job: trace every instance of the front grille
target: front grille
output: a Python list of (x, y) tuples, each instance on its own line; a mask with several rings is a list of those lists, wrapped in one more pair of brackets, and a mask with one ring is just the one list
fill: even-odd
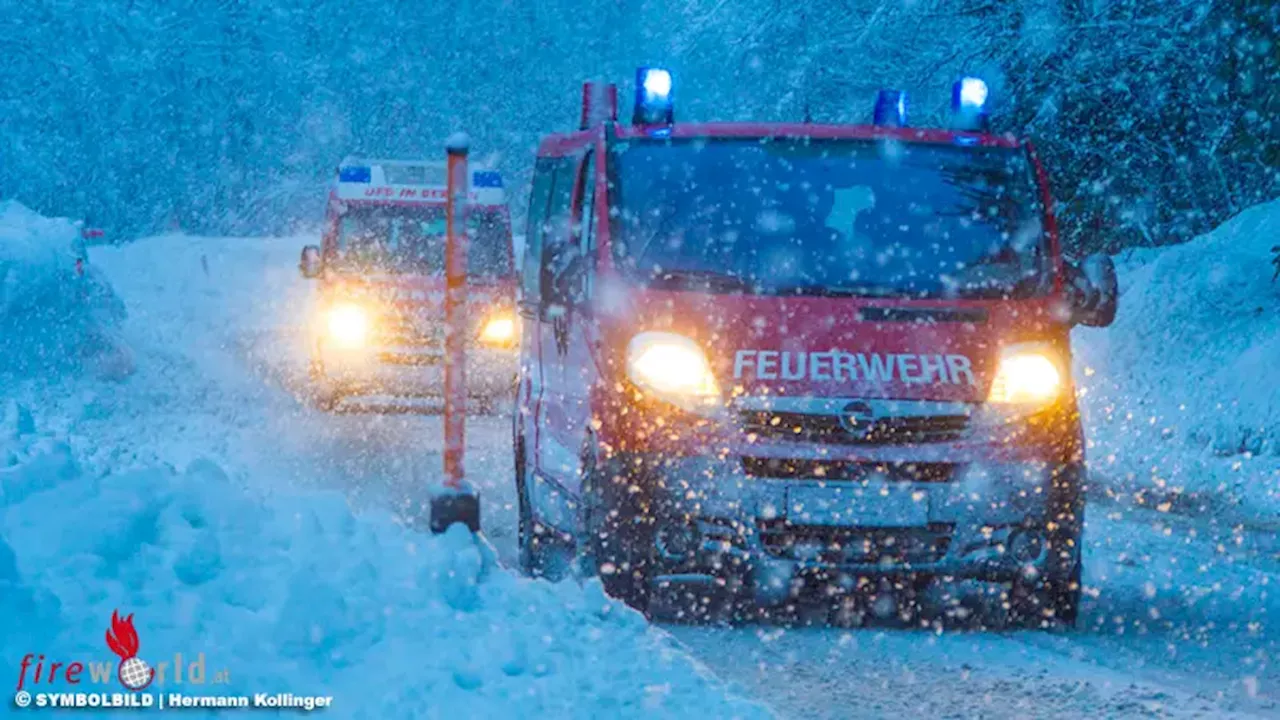
[(835, 481), (862, 481), (874, 478), (899, 482), (940, 483), (952, 482), (957, 472), (957, 465), (949, 463), (923, 463), (915, 462), (869, 463), (865, 462), (751, 457), (743, 457), (741, 462), (745, 474), (752, 477), (780, 479), (811, 479)]
[(424, 322), (407, 313), (405, 314), (386, 314), (379, 326), (379, 340), (388, 345), (399, 345), (417, 347), (443, 347), (444, 331), (443, 318), (436, 322)]
[(415, 366), (431, 366), (443, 364), (443, 353), (432, 348), (415, 350), (411, 349), (387, 350), (379, 352), (378, 357), (380, 362), (396, 365)]
[(856, 432), (845, 428), (839, 415), (749, 410), (740, 414), (744, 432), (762, 439), (801, 442), (866, 445), (908, 445), (954, 441), (961, 437), (970, 423), (967, 415), (926, 415), (876, 418), (854, 428)]
[(952, 540), (953, 526), (949, 524), (934, 524), (924, 527), (900, 528), (848, 528), (824, 526), (790, 525), (785, 521), (761, 521), (758, 527), (760, 540), (766, 552), (780, 559), (815, 562), (830, 565), (879, 565), (883, 567), (908, 567), (940, 562), (946, 554)]

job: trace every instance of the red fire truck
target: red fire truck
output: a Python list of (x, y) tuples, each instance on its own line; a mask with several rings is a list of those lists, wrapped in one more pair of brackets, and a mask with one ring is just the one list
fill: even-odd
[(902, 609), (934, 597), (945, 610), (957, 585), (994, 586), (1009, 614), (1029, 623), (1074, 622), (1080, 598), (1084, 463), (1082, 435), (1070, 371), (1069, 330), (1076, 324), (1107, 325), (1116, 311), (1115, 267), (1102, 255), (1076, 266), (1063, 259), (1046, 175), (1029, 143), (988, 131), (986, 85), (967, 77), (955, 86), (951, 128), (909, 127), (904, 92), (882, 91), (872, 125), (676, 123), (670, 73), (653, 68), (638, 72), (633, 121), (619, 123), (615, 87), (585, 86), (581, 127), (541, 141), (532, 188), (518, 309), (522, 326), (517, 406), (513, 424), (521, 564), (531, 575), (558, 575), (572, 557), (597, 572), (610, 593), (644, 610), (658, 597), (694, 616), (726, 600), (766, 609), (833, 597)]
[[(370, 396), (414, 397), (440, 395), (443, 385), (446, 212), (446, 166), (444, 162), (348, 159), (341, 164), (329, 197), (322, 245), (303, 248), (300, 269), (304, 277), (320, 279), (320, 301), (310, 329), (312, 345), (311, 392), (319, 407), (332, 408), (345, 397)], [(468, 391), (483, 407), (512, 398), (518, 330), (514, 312), (515, 276), (510, 218), (500, 173), (491, 170), (472, 170), (466, 218), (469, 238), (469, 316), (474, 343), (468, 353)]]

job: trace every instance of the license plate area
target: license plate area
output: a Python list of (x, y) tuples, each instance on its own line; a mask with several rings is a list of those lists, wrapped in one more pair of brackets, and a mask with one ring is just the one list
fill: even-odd
[(787, 490), (786, 521), (793, 525), (880, 528), (924, 527), (929, 524), (929, 494), (908, 484), (888, 483), (829, 483), (813, 482), (790, 485)]

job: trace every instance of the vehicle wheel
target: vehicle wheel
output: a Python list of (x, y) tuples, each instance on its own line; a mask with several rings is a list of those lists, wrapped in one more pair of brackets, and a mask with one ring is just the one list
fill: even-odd
[(1010, 624), (1029, 629), (1075, 628), (1081, 596), (1080, 567), (1078, 563), (1074, 570), (1064, 577), (1050, 578), (1035, 582), (1015, 582), (1011, 591), (1010, 604)]
[(307, 390), (307, 397), (312, 407), (325, 412), (333, 411), (341, 399), (341, 391), (326, 375), (323, 367), (319, 360), (313, 358), (309, 368), (309, 384)]
[(650, 579), (653, 569), (655, 520), (644, 493), (632, 491), (634, 487), (643, 487), (643, 483), (632, 483), (629, 477), (612, 471), (611, 463), (601, 462), (600, 447), (592, 436), (583, 454), (583, 482), (580, 530), (586, 534), (578, 544), (591, 555), (590, 560), (607, 594), (647, 614), (650, 596)]
[(342, 399), (341, 392), (331, 384), (323, 381), (319, 381), (313, 385), (311, 391), (311, 403), (313, 407), (324, 412), (330, 412), (334, 410)]
[[(1053, 617), (1062, 627), (1073, 628), (1077, 622), (1082, 594), (1083, 544), (1084, 519), (1086, 508), (1082, 490), (1077, 490), (1054, 518), (1057, 524), (1056, 529), (1049, 536), (1049, 555), (1046, 565), (1047, 572), (1044, 590)], [(1079, 489), (1087, 476), (1084, 467), (1077, 467), (1071, 483)]]
[(1014, 622), (1022, 627), (1072, 629), (1077, 621), (1082, 593), (1082, 544), (1085, 507), (1083, 487), (1087, 472), (1080, 464), (1067, 464), (1055, 474), (1052, 486), (1045, 565), (1042, 575), (1033, 581), (1015, 582), (1010, 600)]
[(1082, 563), (1077, 561), (1068, 576), (1055, 582), (1051, 582), (1050, 589), (1050, 600), (1055, 619), (1066, 628), (1074, 628), (1077, 622), (1082, 593)]
[(1082, 547), (1083, 505), (1076, 512), (1079, 517), (1078, 523), (1070, 531), (1054, 536), (1050, 543), (1047, 577), (1041, 591), (1054, 620), (1064, 627), (1071, 628), (1076, 626), (1082, 594)]
[(573, 556), (573, 543), (552, 528), (540, 523), (534, 518), (528, 494), (528, 484), (532, 476), (527, 460), (523, 440), (518, 440), (516, 444), (515, 461), (515, 470), (518, 501), (518, 536), (519, 562), (522, 572), (531, 577), (542, 577), (555, 582), (567, 575)]
[(1056, 533), (1051, 537), (1044, 576), (1035, 581), (1015, 583), (1010, 600), (1015, 623), (1023, 627), (1047, 629), (1057, 627), (1068, 629), (1076, 627), (1082, 591), (1081, 534), (1076, 530)]

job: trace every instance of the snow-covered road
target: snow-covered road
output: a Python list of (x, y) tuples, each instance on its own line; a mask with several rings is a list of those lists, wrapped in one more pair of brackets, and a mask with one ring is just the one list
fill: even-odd
[[(903, 631), (883, 628), (673, 627), (667, 629), (707, 666), (743, 694), (760, 699), (785, 716), (810, 718), (931, 716), (948, 717), (1182, 717), (1280, 715), (1280, 633), (1273, 624), (1280, 613), (1279, 564), (1270, 528), (1217, 527), (1208, 521), (1094, 504), (1088, 510), (1085, 581), (1089, 595), (1078, 631), (1066, 634)], [(303, 239), (208, 239), (173, 237), (150, 239), (95, 254), (130, 310), (126, 332), (134, 349), (165, 361), (139, 365), (146, 378), (114, 389), (99, 384), (51, 402), (76, 405), (73, 444), (81, 456), (104, 466), (168, 463), (181, 468), (199, 457), (214, 457), (224, 468), (269, 493), (310, 486), (342, 489), (362, 512), (407, 514), (423, 480), (439, 471), (441, 424), (436, 416), (404, 413), (321, 413), (308, 408), (296, 395), (302, 374), (301, 329), (311, 301), (309, 285), (297, 276), (296, 261)], [(515, 515), (507, 417), (469, 419), (469, 474), (482, 487), (484, 531), (507, 566), (515, 567)], [(112, 406), (102, 422), (94, 424), (94, 406)], [(126, 426), (118, 422), (123, 409), (137, 420)]]

